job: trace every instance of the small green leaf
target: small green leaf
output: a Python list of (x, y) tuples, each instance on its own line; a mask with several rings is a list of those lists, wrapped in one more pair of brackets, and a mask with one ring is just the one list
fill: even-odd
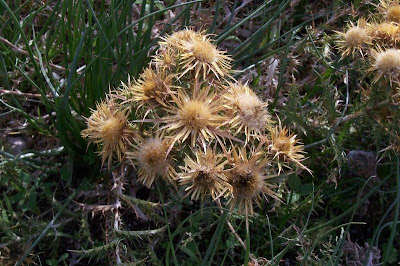
[(313, 189), (313, 184), (309, 183), (305, 183), (307, 184), (303, 184), (299, 187), (299, 191), (300, 195), (310, 195), (308, 194), (312, 193)]
[(294, 174), (289, 176), (288, 181), (289, 186), (292, 190), (296, 190), (300, 187), (301, 183), (301, 179), (296, 175)]
[(26, 188), (31, 178), (31, 174), (30, 176), (29, 174), (25, 172), (21, 172), (19, 175), (20, 180), (24, 183), (24, 187)]
[(26, 194), (26, 190), (23, 190), (14, 195), (10, 197), (11, 201), (13, 204), (21, 202), (24, 198)]
[(69, 254), (67, 253), (65, 253), (62, 255), (61, 256), (58, 260), (58, 262), (61, 262), (65, 260), (69, 257)]
[(290, 194), (288, 194), (287, 199), (287, 204), (292, 204), (299, 200), (300, 199), (300, 195), (294, 192), (290, 193), (292, 194), (290, 198)]

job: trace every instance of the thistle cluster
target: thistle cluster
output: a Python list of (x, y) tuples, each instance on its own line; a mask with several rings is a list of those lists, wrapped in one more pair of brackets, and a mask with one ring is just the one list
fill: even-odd
[(207, 196), (218, 202), (225, 201), (232, 211), (237, 205), (239, 214), (253, 215), (253, 203), (260, 205), (263, 198), (277, 198), (271, 178), (286, 170), (296, 167), (310, 171), (302, 164), (306, 158), (303, 149), (296, 136), (280, 123), (274, 122), (268, 110), (268, 104), (259, 97), (248, 85), (236, 81), (232, 76), (232, 58), (223, 51), (219, 50), (210, 37), (204, 33), (185, 29), (161, 39), (158, 51), (142, 74), (136, 79), (129, 77), (127, 82), (111, 92), (87, 120), (87, 129), (82, 131), (82, 136), (99, 145), (103, 163), (107, 160), (109, 169), (113, 159), (121, 163), (128, 162), (137, 169), (137, 180), (150, 189), (156, 179), (162, 179), (176, 188), (180, 186), (192, 200), (204, 200)]
[(341, 60), (349, 60), (356, 71), (358, 71), (364, 79), (360, 80), (361, 88), (361, 98), (363, 103), (367, 105), (369, 115), (374, 115), (379, 122), (383, 125), (391, 140), (391, 145), (388, 147), (396, 151), (400, 150), (398, 146), (399, 132), (398, 122), (399, 118), (398, 106), (399, 102), (400, 72), (400, 0), (381, 0), (376, 7), (376, 13), (370, 15), (370, 23), (364, 18), (359, 18), (357, 23), (349, 22), (343, 32), (336, 32), (336, 44), (342, 56)]

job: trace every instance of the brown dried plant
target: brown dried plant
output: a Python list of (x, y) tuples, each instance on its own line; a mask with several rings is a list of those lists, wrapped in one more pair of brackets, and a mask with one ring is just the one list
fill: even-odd
[[(193, 200), (205, 200), (207, 195), (219, 204), (225, 200), (231, 211), (238, 207), (238, 212), (247, 216), (254, 214), (253, 203), (260, 206), (263, 199), (278, 198), (273, 190), (275, 186), (269, 179), (283, 171), (282, 164), (288, 167), (297, 166), (308, 170), (302, 163), (305, 159), (303, 148), (296, 139), (296, 135), (281, 127), (267, 131), (273, 124), (267, 105), (247, 84), (238, 83), (230, 77), (232, 57), (217, 48), (208, 35), (188, 29), (171, 34), (160, 41), (160, 48), (150, 63), (137, 80), (128, 79), (115, 94), (99, 104), (88, 121), (88, 128), (81, 133), (93, 142), (103, 144), (103, 161), (108, 160), (110, 165), (113, 154), (121, 162), (128, 160), (137, 170), (137, 180), (149, 189), (159, 178), (174, 186), (176, 181), (185, 188), (186, 194)], [(130, 110), (136, 110), (137, 119), (130, 122), (141, 123), (139, 127), (141, 132), (136, 134), (131, 143), (127, 141), (129, 125), (128, 116)], [(263, 152), (255, 148), (263, 145), (267, 147)], [(276, 159), (282, 163), (277, 166), (272, 159)], [(268, 139), (268, 144), (263, 143)]]

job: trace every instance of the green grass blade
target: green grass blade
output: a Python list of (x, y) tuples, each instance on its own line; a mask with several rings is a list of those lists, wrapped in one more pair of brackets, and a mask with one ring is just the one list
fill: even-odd
[(209, 265), (212, 263), (213, 255), (214, 255), (217, 248), (218, 242), (220, 241), (221, 237), (228, 214), (229, 213), (227, 209), (226, 208), (223, 212), (222, 216), (220, 216), (218, 225), (211, 240), (201, 264), (203, 266)]
[(42, 239), (44, 237), (45, 237), (48, 232), (58, 219), (63, 213), (66, 208), (79, 192), (81, 190), (77, 189), (67, 198), (67, 199), (60, 209), (56, 214), (54, 217), (42, 232), (39, 236), (33, 243), (25, 252), (16, 264), (16, 266), (20, 266), (24, 261), (27, 257), (39, 243)]
[(400, 202), (400, 167), (399, 156), (397, 156), (396, 169), (396, 189), (397, 187), (396, 196), (396, 200), (394, 216), (392, 226), (391, 232), (388, 240), (386, 243), (386, 247), (383, 254), (383, 263), (388, 263), (393, 245), (393, 241), (396, 235), (397, 231), (397, 229), (396, 231), (399, 216)]

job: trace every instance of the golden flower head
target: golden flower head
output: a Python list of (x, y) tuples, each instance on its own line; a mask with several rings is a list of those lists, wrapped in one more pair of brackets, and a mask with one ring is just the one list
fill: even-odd
[(296, 139), (296, 134), (292, 133), (285, 127), (280, 126), (276, 127), (270, 129), (270, 133), (271, 141), (265, 141), (269, 144), (268, 149), (268, 153), (272, 153), (274, 157), (273, 158), (278, 160), (278, 173), (279, 175), (282, 169), (282, 165), (290, 168), (287, 162), (291, 162), (300, 167), (306, 170), (311, 173), (311, 171), (300, 162), (306, 159), (304, 154), (303, 145), (298, 142), (300, 141)]
[(203, 34), (201, 33), (196, 32), (190, 29), (186, 28), (186, 29), (179, 31), (173, 33), (173, 34), (163, 38), (162, 39), (159, 43), (162, 49), (164, 49), (168, 47), (171, 48), (179, 49), (183, 42), (192, 40), (197, 39), (202, 39)]
[(230, 190), (231, 197), (228, 202), (228, 204), (232, 210), (236, 205), (239, 202), (238, 210), (239, 214), (253, 215), (253, 202), (260, 206), (261, 197), (266, 194), (275, 198), (276, 198), (275, 193), (271, 190), (274, 186), (266, 181), (269, 177), (263, 175), (263, 172), (269, 163), (267, 159), (260, 160), (260, 154), (252, 152), (252, 153), (248, 155), (245, 147), (241, 147), (238, 152), (233, 148), (233, 159), (232, 168), (225, 174), (227, 175), (229, 184), (231, 185)]
[(204, 153), (199, 150), (194, 153), (196, 158), (195, 160), (188, 156), (185, 159), (185, 166), (180, 168), (184, 171), (179, 174), (179, 180), (181, 185), (188, 185), (188, 187), (184, 190), (187, 191), (187, 195), (191, 194), (191, 200), (198, 200), (200, 196), (203, 201), (206, 194), (210, 194), (214, 200), (226, 192), (228, 188), (227, 179), (223, 172), (225, 166), (227, 162), (222, 154), (216, 154), (209, 146)]
[(164, 71), (156, 69), (156, 71), (150, 68), (146, 68), (137, 81), (131, 82), (130, 78), (127, 84), (122, 83), (122, 91), (120, 92), (124, 97), (126, 99), (125, 102), (131, 102), (138, 105), (137, 110), (147, 104), (153, 107), (157, 105), (164, 105), (169, 95), (173, 80), (174, 75), (169, 75)]
[(372, 51), (373, 60), (372, 67), (368, 70), (375, 73), (375, 77), (373, 79), (373, 83), (376, 83), (382, 77), (389, 78), (391, 83), (393, 79), (397, 80), (399, 75), (398, 74), (400, 70), (400, 49), (392, 49), (382, 50), (379, 46), (377, 50)]
[(164, 137), (163, 132), (155, 134), (156, 136), (145, 139), (139, 137), (136, 141), (136, 145), (134, 145), (135, 152), (126, 152), (127, 159), (136, 161), (138, 166), (138, 181), (145, 185), (146, 187), (150, 188), (157, 176), (158, 176), (172, 184), (172, 183), (175, 178), (176, 173), (171, 163), (173, 159), (171, 154), (168, 152), (171, 146), (171, 140)]
[(259, 97), (246, 85), (240, 84), (234, 84), (230, 83), (224, 96), (226, 102), (224, 105), (229, 120), (224, 124), (229, 124), (231, 128), (236, 130), (236, 134), (240, 132), (244, 132), (247, 142), (251, 135), (257, 135), (261, 134), (269, 123), (271, 123), (270, 116), (267, 110), (267, 104), (259, 99)]
[(108, 168), (110, 168), (113, 156), (116, 156), (120, 163), (123, 159), (123, 155), (126, 149), (126, 144), (129, 143), (129, 136), (134, 132), (129, 129), (127, 118), (128, 120), (128, 109), (122, 110), (112, 99), (110, 100), (107, 96), (106, 100), (96, 104), (96, 110), (92, 110), (92, 115), (88, 118), (86, 118), (87, 128), (81, 132), (82, 136), (89, 139), (89, 144), (92, 143), (101, 144), (102, 148), (100, 153), (102, 156), (102, 165), (107, 159), (108, 163)]
[(173, 47), (180, 55), (179, 63), (183, 70), (180, 76), (183, 76), (190, 71), (194, 71), (196, 79), (201, 73), (203, 79), (206, 79), (210, 71), (218, 80), (222, 77), (228, 76), (231, 69), (231, 64), (232, 58), (223, 51), (219, 50), (211, 41), (207, 36), (202, 33), (198, 33), (188, 29), (187, 29), (177, 32), (166, 38), (161, 43), (162, 46), (166, 46)]
[(397, 25), (393, 23), (384, 22), (374, 26), (373, 31), (373, 37), (378, 39), (387, 44), (397, 43), (399, 39), (400, 27)]
[(380, 4), (378, 6), (378, 11), (383, 14), (386, 20), (398, 23), (400, 23), (400, 4), (398, 0), (380, 0)]
[(209, 88), (203, 88), (200, 92), (195, 94), (190, 98), (182, 88), (178, 90), (177, 96), (171, 94), (174, 105), (170, 106), (164, 109), (170, 114), (162, 118), (162, 123), (166, 124), (162, 127), (167, 129), (168, 132), (173, 132), (174, 136), (174, 141), (185, 141), (191, 135), (191, 146), (194, 147), (198, 136), (205, 146), (205, 141), (215, 138), (216, 127), (218, 127), (223, 119), (218, 113), (221, 111), (221, 104), (214, 94), (209, 94)]
[(363, 57), (363, 47), (365, 44), (372, 45), (371, 40), (369, 25), (364, 19), (359, 19), (356, 26), (351, 22), (349, 23), (345, 32), (337, 32), (337, 40), (338, 48), (341, 52), (343, 56), (348, 56), (352, 54), (357, 50)]

